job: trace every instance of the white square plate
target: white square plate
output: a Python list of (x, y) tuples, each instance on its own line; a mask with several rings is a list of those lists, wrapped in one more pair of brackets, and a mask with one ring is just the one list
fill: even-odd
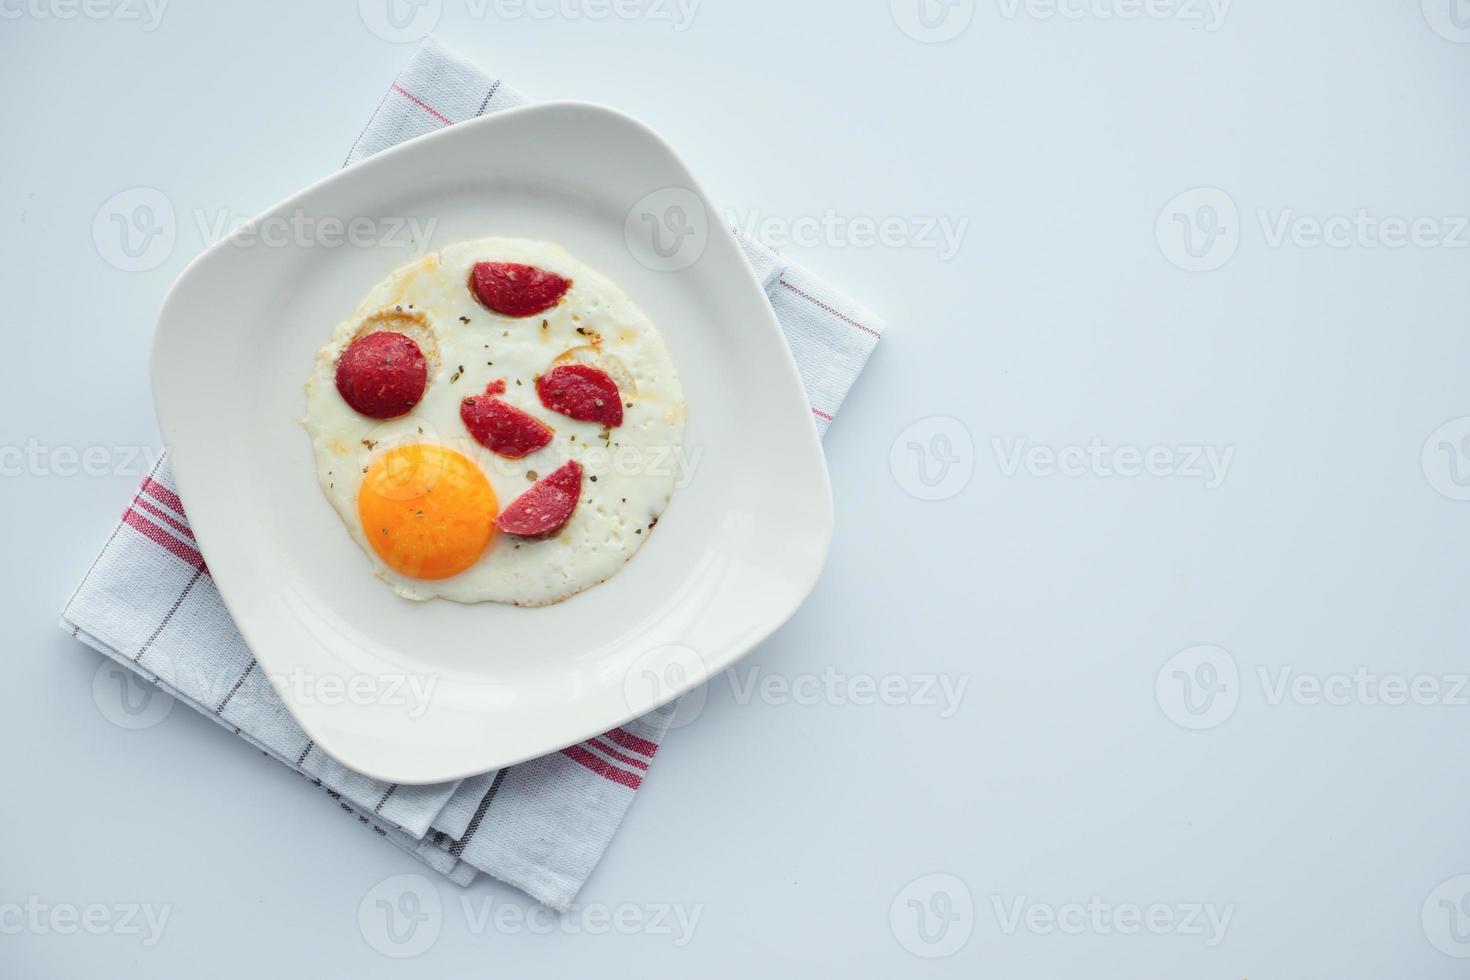
[[(734, 662), (789, 618), (814, 587), (830, 543), (833, 511), (825, 463), (796, 370), (776, 319), (735, 240), (677, 154), (651, 130), (614, 110), (586, 104), (552, 103), (511, 110), (428, 134), (333, 175), (261, 216), (253, 229), (215, 244), (184, 271), (164, 303), (155, 337), (151, 371), (157, 412), (191, 523), (220, 593), (257, 660), (303, 729), (333, 758), (372, 777), (399, 783), (432, 783), (496, 769), (570, 745), (650, 711)], [(408, 216), (434, 225), (419, 251), (488, 235), (552, 240), (619, 283), (659, 326), (670, 348), (689, 402), (685, 449), (693, 477), (678, 489), (648, 544), (611, 580), (558, 605), (539, 609), (402, 600), (381, 583), (318, 487), (309, 440), (299, 421), (314, 353), (368, 289), (413, 256), (402, 247), (334, 244), (333, 219), (367, 218), (380, 239)], [(400, 678), (431, 692), (425, 701), (391, 694)]]

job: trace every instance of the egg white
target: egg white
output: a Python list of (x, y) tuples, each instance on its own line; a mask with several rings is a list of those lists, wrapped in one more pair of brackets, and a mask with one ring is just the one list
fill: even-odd
[[(648, 539), (680, 476), (685, 406), (682, 388), (667, 348), (654, 325), (616, 284), (553, 244), (528, 240), (489, 238), (452, 245), (397, 270), (375, 287), (319, 351), (307, 383), (305, 425), (314, 448), (319, 484), (377, 574), (396, 594), (415, 601), (439, 597), (463, 603), (490, 601), (535, 607), (559, 601), (614, 576)], [(503, 510), (533, 483), (570, 459), (584, 466), (582, 494), (569, 524), (553, 538), (533, 541), (498, 532), (475, 566), (444, 580), (411, 579), (387, 567), (371, 548), (358, 520), (357, 499), (363, 473), (376, 456), (398, 446), (420, 442), (441, 444), (468, 456), (485, 472)], [(358, 335), (393, 328), (414, 337), (430, 362), (425, 396), (409, 414), (386, 422), (359, 415), (343, 401), (334, 384), (338, 358)], [(534, 381), (559, 360), (596, 363), (617, 381), (624, 394), (624, 424), (612, 429), (570, 419), (541, 406)], [(544, 313), (525, 318), (504, 317), (480, 306), (466, 285), (473, 265), (481, 261), (515, 262), (547, 269), (573, 282), (562, 302)], [(482, 394), (493, 379), (504, 379), (508, 389), (499, 397), (551, 426), (556, 432), (550, 445), (520, 460), (506, 460), (472, 440), (459, 415), (462, 398)]]

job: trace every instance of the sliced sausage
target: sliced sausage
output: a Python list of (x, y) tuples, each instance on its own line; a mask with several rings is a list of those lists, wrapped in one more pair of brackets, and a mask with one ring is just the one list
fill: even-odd
[(494, 396), (505, 391), (504, 381), (490, 383), (485, 395), (468, 397), (462, 401), (460, 413), (465, 426), (477, 442), (501, 456), (512, 459), (521, 458), (546, 446), (552, 441), (554, 432), (551, 427), (525, 412)]
[(539, 377), (536, 382), (538, 396), (545, 407), (576, 420), (597, 423), (610, 427), (620, 426), (623, 418), (623, 406), (621, 394), (616, 384), (604, 371), (586, 364), (573, 363), (558, 366)]
[(422, 399), (426, 387), (428, 368), (427, 361), (416, 342), (405, 334), (389, 331), (380, 331), (365, 335), (352, 342), (339, 358), (336, 371), (336, 386), (343, 399), (357, 412), (374, 419), (390, 419), (406, 414)]
[(497, 516), (495, 523), (498, 528), (506, 533), (523, 537), (542, 538), (556, 533), (564, 527), (573, 515), (579, 499), (582, 479), (582, 467), (576, 461), (569, 461), (526, 491)]
[(521, 264), (500, 262), (479, 262), (472, 268), (468, 283), (470, 291), (482, 305), (495, 312), (510, 317), (526, 317), (541, 313), (558, 304), (572, 285), (571, 281), (546, 270)]

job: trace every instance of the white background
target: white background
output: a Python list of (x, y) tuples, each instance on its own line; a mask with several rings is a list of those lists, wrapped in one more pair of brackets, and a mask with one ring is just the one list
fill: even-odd
[[(833, 214), (832, 229), (785, 250), (887, 314), (891, 329), (826, 440), (838, 511), (829, 567), (809, 604), (729, 678), (714, 681), (700, 717), (672, 736), (581, 901), (590, 909), (676, 907), (699, 918), (689, 942), (659, 931), (568, 935), (588, 918), (484, 926), (483, 903), (530, 908), (528, 898), (484, 879), (466, 892), (439, 880), (439, 935), (409, 968), (437, 976), (746, 976), (814, 970), (847, 977), (1463, 977), (1470, 933), (1462, 874), (1470, 871), (1470, 794), (1465, 777), (1468, 504), (1459, 500), (1470, 425), (1435, 430), (1470, 413), (1467, 258), (1470, 54), (1444, 0), (1239, 0), (1223, 12), (1192, 0), (1071, 0), (1066, 17), (1040, 2), (929, 0), (947, 43), (922, 42), (912, 4), (704, 0), (683, 31), (677, 14), (594, 18), (595, 6), (492, 7), (442, 0), (439, 36), (532, 95), (603, 100), (648, 120), (682, 150), (718, 201), (796, 228)], [(4, 449), (6, 675), (0, 722), (0, 972), (7, 976), (379, 975), (394, 968), (358, 926), (359, 904), (387, 877), (426, 873), (293, 775), (185, 709), (137, 732), (113, 725), (91, 695), (98, 657), (55, 629), (57, 616), (138, 481), (124, 447), (157, 447), (145, 362), (162, 294), (220, 216), (244, 218), (336, 168), (412, 48), (374, 35), (353, 3), (171, 1), (152, 30), (141, 6), (63, 20), (58, 0), (0, 0), (0, 258), (6, 301), (0, 447), (39, 446), (39, 465)], [(140, 185), (162, 190), (177, 215), (177, 244), (155, 269), (125, 273), (106, 261), (92, 222), (109, 197)], [(795, 681), (831, 668), (851, 677), (966, 683), (958, 709), (737, 695), (753, 675)], [(3, 914), (31, 897), (52, 907), (138, 902), (170, 910), (162, 938), (42, 932)], [(1014, 449), (1088, 447), (1165, 447), (1153, 472), (1130, 475), (1071, 451), (1069, 475), (1010, 459)], [(1067, 908), (1093, 903), (1163, 907), (1155, 930)], [(63, 475), (65, 451), (101, 446), (115, 462), (107, 476)], [(868, 244), (849, 221), (891, 218), (910, 231), (906, 245)], [(1218, 487), (1186, 466), (1191, 446), (1232, 453)], [(956, 255), (925, 245), (927, 218), (966, 228)], [(1334, 246), (1312, 242), (1310, 222), (1362, 213)], [(1222, 936), (1186, 917), (1196, 903), (1230, 916)], [(1420, 243), (1373, 247), (1419, 217)], [(1280, 681), (1327, 681), (1336, 705)], [(1435, 704), (1386, 704), (1401, 681)]]

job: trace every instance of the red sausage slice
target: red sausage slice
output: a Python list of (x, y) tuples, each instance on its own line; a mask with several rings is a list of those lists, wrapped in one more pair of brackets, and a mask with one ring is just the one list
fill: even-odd
[(424, 393), (427, 380), (427, 362), (417, 343), (405, 334), (389, 331), (378, 331), (355, 340), (339, 358), (336, 371), (336, 386), (343, 399), (357, 412), (375, 419), (390, 419), (406, 414), (419, 402)]
[(486, 395), (467, 397), (462, 401), (460, 413), (466, 427), (477, 442), (501, 456), (512, 459), (521, 458), (544, 447), (552, 441), (553, 429), (531, 415), (493, 396), (505, 390), (504, 381), (490, 383)]
[(500, 530), (513, 535), (536, 538), (546, 537), (560, 531), (570, 519), (578, 502), (582, 479), (582, 467), (576, 461), (569, 461), (526, 491), (496, 517), (495, 524)]
[(603, 371), (586, 364), (572, 363), (556, 367), (536, 380), (538, 396), (545, 407), (580, 421), (594, 422), (611, 427), (621, 426), (623, 418), (623, 406), (620, 392), (615, 382)]
[(480, 262), (473, 267), (468, 283), (470, 290), (480, 303), (495, 312), (511, 317), (525, 317), (540, 313), (558, 304), (572, 284), (570, 280), (536, 267), (513, 263), (493, 262)]

